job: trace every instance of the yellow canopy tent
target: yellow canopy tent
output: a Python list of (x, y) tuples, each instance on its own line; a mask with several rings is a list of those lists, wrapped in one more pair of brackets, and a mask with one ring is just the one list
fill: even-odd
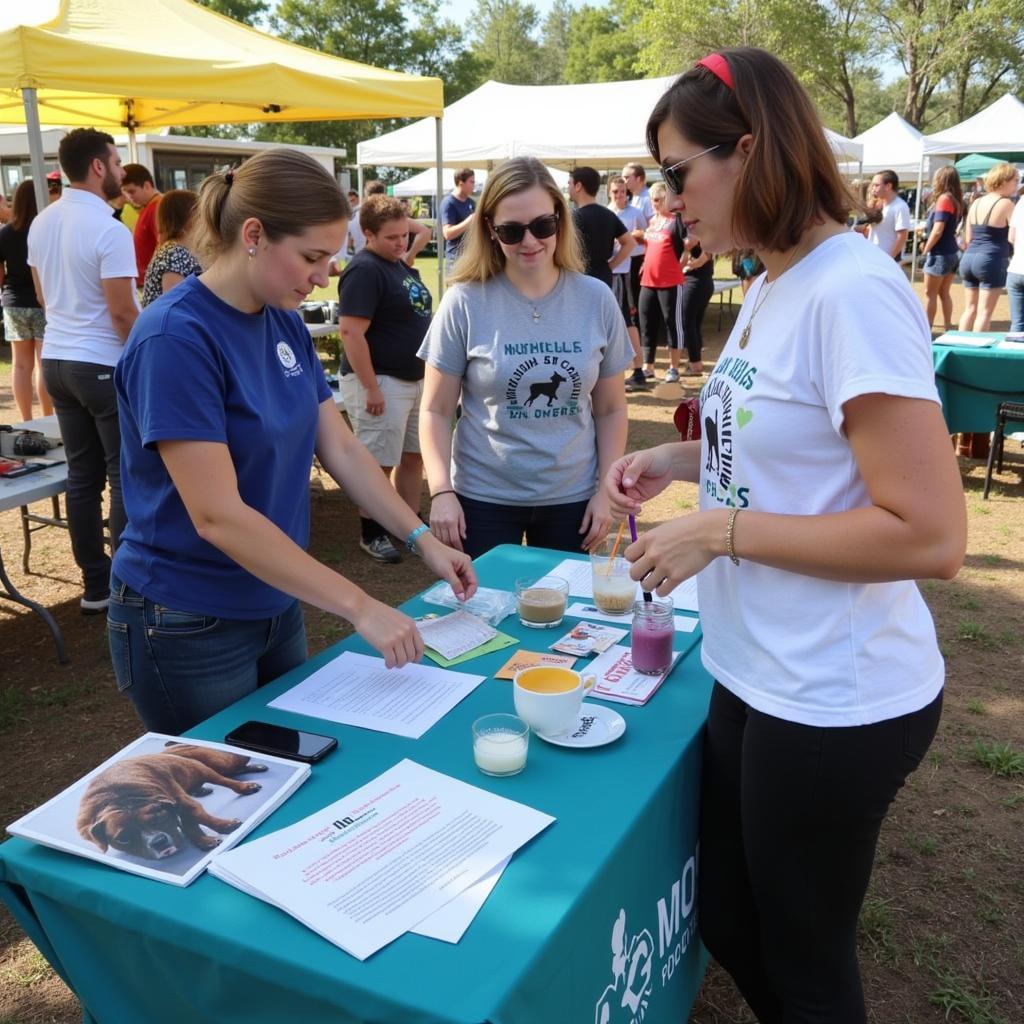
[(437, 120), (437, 165), (440, 169), (443, 81), (379, 69), (297, 46), (225, 18), (189, 0), (27, 0), (23, 3), (5, 2), (0, 9), (0, 123), (26, 124), (32, 149), (32, 165), (41, 207), (46, 204), (40, 125), (83, 126), (134, 131), (161, 127), (263, 121), (336, 120), (434, 116)]

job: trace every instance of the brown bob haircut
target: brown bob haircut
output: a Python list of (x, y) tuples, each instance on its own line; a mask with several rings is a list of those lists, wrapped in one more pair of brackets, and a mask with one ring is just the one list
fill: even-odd
[(194, 247), (204, 265), (224, 254), (237, 242), (244, 222), (252, 217), (259, 220), (268, 240), (275, 243), (285, 237), (301, 235), (308, 228), (351, 218), (350, 207), (337, 182), (329, 172), (313, 158), (296, 150), (282, 147), (261, 152), (246, 160), (240, 167), (211, 175), (204, 180), (200, 189)]
[(191, 225), (192, 218), (198, 201), (198, 196), (190, 190), (176, 189), (164, 193), (160, 199), (156, 214), (157, 233), (160, 241), (178, 240), (184, 237)]
[(399, 199), (385, 195), (373, 195), (364, 200), (359, 209), (359, 223), (363, 232), (379, 233), (384, 223), (391, 220), (405, 220), (408, 216), (408, 212)]
[(732, 216), (734, 243), (766, 251), (783, 251), (793, 248), (810, 225), (830, 219), (844, 224), (854, 202), (840, 175), (815, 108), (795, 76), (774, 55), (760, 49), (743, 47), (719, 50), (731, 73), (735, 88), (730, 90), (713, 72), (699, 65), (683, 73), (657, 102), (647, 124), (647, 147), (660, 164), (658, 130), (667, 121), (700, 149), (719, 147), (707, 157), (720, 160), (729, 158), (743, 135), (752, 135), (752, 148), (736, 182)]

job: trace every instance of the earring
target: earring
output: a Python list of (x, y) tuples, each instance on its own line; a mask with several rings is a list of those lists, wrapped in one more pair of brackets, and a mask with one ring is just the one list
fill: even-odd
[(255, 247), (248, 248), (248, 255), (249, 261), (253, 259), (257, 251)]

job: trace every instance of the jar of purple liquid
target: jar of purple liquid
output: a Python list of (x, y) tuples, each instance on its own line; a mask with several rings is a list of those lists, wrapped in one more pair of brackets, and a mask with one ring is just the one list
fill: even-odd
[(657, 675), (667, 670), (672, 660), (674, 632), (674, 606), (672, 602), (655, 599), (635, 602), (632, 626), (632, 665), (640, 673)]

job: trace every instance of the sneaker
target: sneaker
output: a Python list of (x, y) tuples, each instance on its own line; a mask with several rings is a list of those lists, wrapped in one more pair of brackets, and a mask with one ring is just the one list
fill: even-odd
[(651, 380), (655, 379), (655, 373), (653, 369), (643, 369), (642, 373), (646, 380)]
[(635, 370), (625, 381), (625, 389), (627, 392), (646, 391), (649, 386), (642, 370)]
[(676, 383), (679, 381), (680, 377), (678, 370), (671, 366), (666, 372), (664, 379), (665, 383)]
[(389, 537), (385, 535), (380, 535), (369, 541), (360, 539), (359, 545), (362, 550), (375, 560), (383, 563), (394, 564), (403, 561), (400, 553), (395, 547)]
[(80, 599), (80, 610), (83, 615), (95, 615), (107, 612), (109, 603), (109, 594), (97, 595), (91, 596), (87, 594)]

